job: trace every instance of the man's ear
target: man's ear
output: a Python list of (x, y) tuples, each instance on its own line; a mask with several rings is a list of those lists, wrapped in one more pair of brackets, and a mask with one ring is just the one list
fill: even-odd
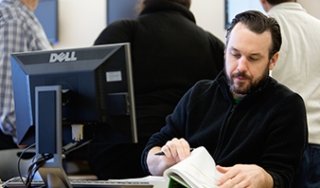
[(277, 54), (276, 52), (270, 60), (269, 65), (269, 70), (273, 70), (274, 66), (275, 67), (279, 57), (279, 52), (277, 52)]

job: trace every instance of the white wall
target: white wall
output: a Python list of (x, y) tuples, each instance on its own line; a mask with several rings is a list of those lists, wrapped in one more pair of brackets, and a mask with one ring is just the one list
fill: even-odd
[(224, 22), (225, 24), (224, 11), (224, 0), (192, 0), (191, 10), (194, 14), (195, 15), (197, 24), (204, 28), (204, 29), (209, 31), (215, 35), (223, 41), (224, 41), (225, 35)]
[[(95, 39), (106, 25), (106, 0), (59, 0), (59, 43), (54, 47), (59, 48), (80, 47), (92, 45)], [(193, 0), (192, 3), (191, 10), (195, 15), (197, 24), (214, 34), (223, 41), (225, 36), (224, 21), (224, 0)], [(320, 4), (319, 0), (298, 0), (307, 11), (320, 19)]]
[(55, 48), (62, 48), (81, 47), (88, 46), (92, 45), (95, 39), (102, 30), (106, 25), (106, 0), (59, 0), (59, 41)]
[(299, 4), (300, 2), (304, 8), (312, 15), (318, 18), (319, 20), (320, 18), (320, 1), (318, 0), (298, 0)]

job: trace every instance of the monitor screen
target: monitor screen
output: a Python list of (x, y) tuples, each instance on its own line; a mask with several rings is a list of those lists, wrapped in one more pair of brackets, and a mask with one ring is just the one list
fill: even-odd
[(58, 0), (40, 0), (38, 6), (35, 11), (35, 14), (42, 26), (47, 36), (49, 41), (53, 44), (56, 44), (58, 41)]
[[(62, 115), (61, 119), (63, 126), (68, 128), (72, 125), (80, 124), (86, 127), (103, 126), (107, 126), (120, 132), (123, 136), (125, 142), (137, 142), (137, 134), (135, 113), (130, 48), (129, 43), (114, 44), (70, 49), (17, 53), (12, 55), (12, 76), (16, 118), (17, 137), (20, 144), (32, 144), (35, 140), (35, 124), (36, 110), (35, 103), (39, 102), (44, 108), (56, 105), (51, 103), (56, 99), (52, 98), (47, 100), (36, 100), (35, 90), (40, 87), (61, 87), (61, 107)], [(46, 111), (50, 112), (49, 109), (44, 109), (40, 112)]]
[(133, 19), (137, 17), (138, 15), (138, 13), (136, 9), (136, 5), (138, 1), (139, 0), (107, 0), (107, 25), (115, 21), (125, 19)]
[(225, 28), (229, 28), (228, 27), (232, 21), (232, 20), (237, 14), (247, 10), (257, 10), (263, 13), (265, 13), (261, 4), (260, 1), (254, 0), (240, 0), (242, 1), (236, 0), (225, 0)]

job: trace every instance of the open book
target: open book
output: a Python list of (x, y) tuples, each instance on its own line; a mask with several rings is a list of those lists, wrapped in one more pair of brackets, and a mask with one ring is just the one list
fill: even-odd
[(164, 175), (165, 176), (169, 177), (169, 188), (177, 188), (181, 187), (194, 188), (213, 188), (217, 187), (216, 182), (221, 175), (216, 169), (216, 165), (214, 160), (205, 148), (202, 146), (197, 148), (192, 151), (190, 156), (180, 162), (165, 170)]

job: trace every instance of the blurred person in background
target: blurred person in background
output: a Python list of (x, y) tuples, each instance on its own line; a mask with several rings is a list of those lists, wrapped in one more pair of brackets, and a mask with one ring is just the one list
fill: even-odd
[(37, 8), (39, 0), (2, 0), (0, 3), (0, 149), (17, 148), (16, 141), (15, 115), (11, 75), (11, 66), (10, 57), (11, 53), (17, 52), (36, 51), (36, 50), (51, 49), (51, 46), (41, 25), (34, 14), (34, 10)]

